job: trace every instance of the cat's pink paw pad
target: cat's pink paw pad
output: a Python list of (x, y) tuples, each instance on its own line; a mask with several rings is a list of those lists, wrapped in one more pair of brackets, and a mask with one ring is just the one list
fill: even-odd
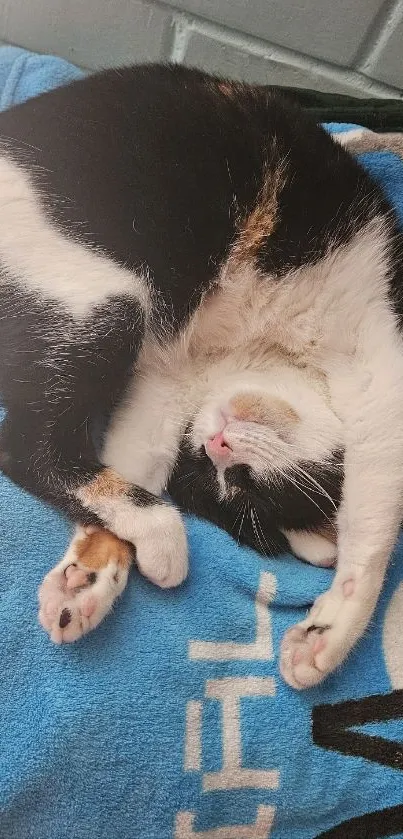
[[(122, 543), (107, 532), (101, 531), (95, 536), (87, 536), (81, 532), (72, 542), (64, 559), (46, 575), (39, 589), (39, 621), (54, 643), (59, 644), (73, 642), (97, 626), (111, 609), (115, 600), (122, 592), (127, 582), (130, 561), (122, 562)], [(98, 553), (100, 566), (94, 571), (94, 548)], [(88, 549), (91, 549), (91, 566), (87, 568), (85, 562), (89, 557)]]
[(353, 579), (349, 579), (344, 582), (342, 587), (343, 589), (343, 594), (345, 598), (349, 598), (350, 597), (354, 594), (356, 586), (355, 585), (355, 580)]
[(39, 621), (50, 637), (53, 642), (58, 644), (75, 641), (99, 624), (109, 611), (126, 584), (128, 572), (121, 569), (117, 578), (118, 567), (112, 563), (97, 572), (95, 583), (88, 582), (80, 587), (69, 588), (66, 579), (63, 568), (57, 567), (50, 572), (44, 580), (39, 590)]
[(324, 668), (318, 657), (325, 652), (328, 641), (326, 636), (331, 627), (319, 627), (312, 624), (312, 627), (296, 626), (287, 631), (283, 638), (281, 647), (280, 670), (285, 681), (296, 689), (301, 689), (314, 686), (324, 679), (329, 671), (326, 667)]

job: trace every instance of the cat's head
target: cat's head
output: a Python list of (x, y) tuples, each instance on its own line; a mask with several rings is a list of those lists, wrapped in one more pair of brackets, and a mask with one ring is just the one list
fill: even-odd
[[(259, 542), (272, 539), (272, 534), (289, 530), (317, 530), (333, 520), (340, 500), (343, 471), (341, 423), (331, 408), (324, 380), (313, 373), (287, 365), (277, 366), (269, 370), (237, 372), (209, 383), (202, 403), (187, 431), (174, 480), (174, 495), (181, 504), (180, 482), (187, 474), (187, 508), (214, 520), (238, 538), (267, 553)], [(249, 534), (245, 539), (242, 530), (246, 527)]]

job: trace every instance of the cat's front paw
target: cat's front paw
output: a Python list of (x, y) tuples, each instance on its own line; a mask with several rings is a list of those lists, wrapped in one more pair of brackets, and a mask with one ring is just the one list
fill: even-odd
[(122, 592), (126, 585), (132, 556), (129, 546), (107, 531), (93, 528), (78, 528), (76, 535), (72, 541), (65, 556), (45, 577), (38, 591), (39, 607), (39, 621), (54, 643), (61, 644), (75, 641), (98, 625), (111, 609), (116, 599)]
[(316, 600), (307, 618), (287, 631), (282, 639), (280, 659), (280, 671), (285, 681), (294, 688), (301, 689), (311, 687), (319, 683), (338, 666), (342, 663), (366, 626), (371, 613), (366, 607), (365, 603), (354, 597), (356, 586), (354, 580), (346, 580), (343, 584), (335, 586)]
[(141, 527), (137, 523), (136, 550), (136, 562), (141, 573), (147, 578), (160, 587), (165, 588), (175, 587), (181, 584), (187, 576), (188, 570), (188, 552), (186, 532), (181, 515), (175, 507), (165, 504), (141, 510)]

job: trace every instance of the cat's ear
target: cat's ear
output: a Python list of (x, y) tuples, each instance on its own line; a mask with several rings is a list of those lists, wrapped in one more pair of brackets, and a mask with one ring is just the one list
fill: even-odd
[(230, 402), (230, 408), (231, 412), (236, 419), (247, 422), (254, 422), (271, 428), (281, 437), (286, 438), (289, 433), (300, 420), (299, 416), (292, 406), (285, 400), (277, 397), (261, 394), (249, 393), (238, 394)]

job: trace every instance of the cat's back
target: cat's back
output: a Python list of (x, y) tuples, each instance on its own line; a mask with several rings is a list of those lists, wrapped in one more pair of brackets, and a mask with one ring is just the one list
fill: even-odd
[(172, 298), (175, 309), (180, 309), (187, 283), (206, 285), (212, 279), (233, 235), (237, 208), (252, 203), (256, 194), (263, 153), (255, 128), (246, 114), (231, 107), (211, 89), (207, 76), (197, 72), (157, 65), (107, 71), (43, 95), (0, 115), (0, 141), (5, 152), (21, 163), (40, 190), (47, 213), (69, 234), (96, 245), (130, 267), (147, 267), (157, 288)]
[(34, 99), (0, 116), (0, 136), (4, 151), (25, 167), (40, 193), (46, 212), (68, 235), (97, 246), (131, 269), (147, 269), (154, 284), (179, 317), (197, 303), (198, 293), (214, 280), (237, 235), (240, 226), (275, 190), (276, 220), (254, 255), (265, 271), (277, 274), (324, 254), (331, 236), (345, 237), (356, 222), (357, 194), (361, 200), (360, 216), (374, 212), (369, 206), (374, 187), (357, 164), (299, 109), (276, 95), (272, 90), (217, 79), (199, 71), (176, 66), (149, 65), (101, 73)]

